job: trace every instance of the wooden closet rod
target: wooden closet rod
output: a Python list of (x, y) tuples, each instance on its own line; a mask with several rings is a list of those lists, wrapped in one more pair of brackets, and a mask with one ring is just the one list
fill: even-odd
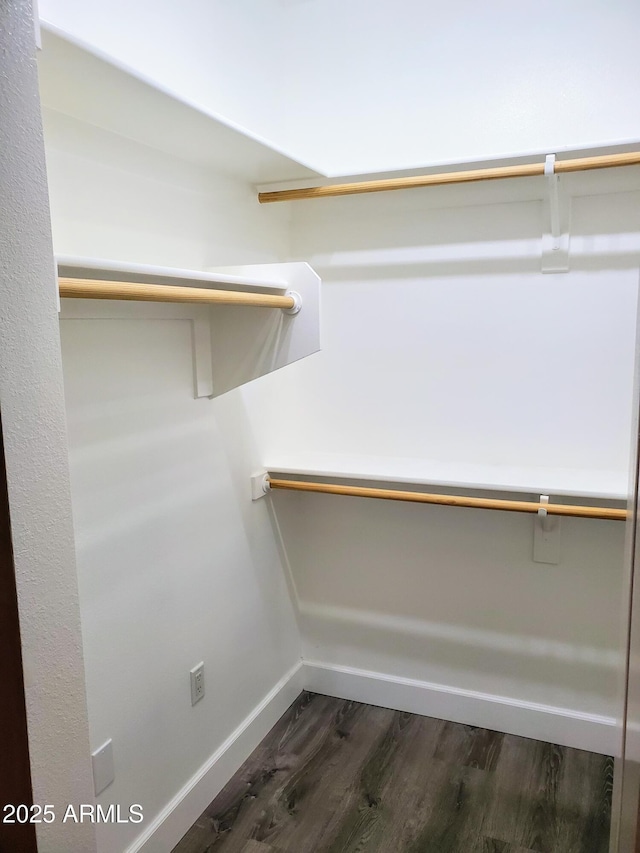
[(386, 489), (277, 479), (270, 477), (268, 481), (271, 489), (279, 489), (341, 495), (370, 498), (482, 509), (531, 513), (537, 513), (539, 509), (546, 509), (549, 515), (580, 517), (610, 520), (627, 520), (627, 509), (572, 505), (552, 504), (542, 504), (537, 502), (481, 498), (453, 495), (434, 494)]
[(68, 298), (103, 299), (137, 301), (200, 303), (278, 308), (293, 311), (299, 304), (299, 297), (292, 295), (283, 295), (217, 290), (202, 288), (149, 284), (142, 283), (69, 278), (61, 277), (59, 281), (60, 296)]
[[(545, 163), (535, 163), (462, 171), (439, 173), (419, 176), (384, 179), (266, 192), (259, 192), (258, 197), (259, 203), (267, 203), (358, 194), (417, 188), (437, 185), (472, 182), (518, 177), (541, 176), (545, 174)], [(554, 174), (640, 164), (640, 152), (632, 152), (565, 160), (556, 160)]]

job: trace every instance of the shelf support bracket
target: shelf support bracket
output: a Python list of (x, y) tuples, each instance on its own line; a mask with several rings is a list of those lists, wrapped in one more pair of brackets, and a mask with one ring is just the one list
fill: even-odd
[(557, 565), (560, 561), (561, 530), (559, 517), (549, 515), (545, 507), (550, 501), (549, 495), (540, 495), (539, 501), (541, 505), (534, 519), (533, 558), (534, 562)]
[(559, 175), (555, 174), (555, 153), (546, 156), (544, 171), (546, 177), (547, 189), (544, 205), (545, 209), (544, 214), (545, 222), (549, 223), (548, 231), (544, 232), (542, 236), (542, 258), (541, 269), (543, 273), (557, 273), (569, 271), (570, 219), (571, 215), (571, 199), (562, 192)]
[(251, 488), (252, 500), (256, 501), (268, 495), (271, 489), (269, 477), (268, 473), (266, 471), (262, 471), (251, 476)]
[(211, 336), (211, 322), (207, 312), (196, 312), (192, 324), (192, 336), (194, 379), (194, 398), (212, 397), (214, 393)]

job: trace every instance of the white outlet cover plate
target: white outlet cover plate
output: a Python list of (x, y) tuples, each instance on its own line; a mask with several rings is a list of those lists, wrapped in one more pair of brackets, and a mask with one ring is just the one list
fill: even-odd
[(100, 747), (92, 753), (92, 763), (95, 795), (97, 796), (109, 786), (114, 780), (114, 766), (112, 742), (110, 738)]
[(191, 702), (193, 706), (205, 696), (204, 672), (204, 663), (202, 662), (190, 670), (191, 696)]

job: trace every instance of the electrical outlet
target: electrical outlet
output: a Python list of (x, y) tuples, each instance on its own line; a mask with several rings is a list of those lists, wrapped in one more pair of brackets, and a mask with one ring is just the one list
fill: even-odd
[(204, 697), (205, 693), (204, 670), (204, 663), (202, 662), (190, 670), (191, 696), (192, 705), (195, 705), (198, 701)]

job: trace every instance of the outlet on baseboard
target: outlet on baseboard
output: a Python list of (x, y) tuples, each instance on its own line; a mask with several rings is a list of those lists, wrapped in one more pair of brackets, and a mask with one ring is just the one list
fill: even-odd
[(204, 697), (205, 693), (204, 670), (204, 663), (201, 662), (190, 670), (191, 698), (192, 705), (195, 705), (198, 701)]

